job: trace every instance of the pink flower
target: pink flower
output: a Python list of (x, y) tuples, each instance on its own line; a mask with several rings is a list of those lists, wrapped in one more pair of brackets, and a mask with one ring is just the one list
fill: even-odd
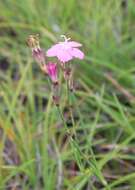
[(58, 64), (49, 62), (47, 65), (47, 72), (53, 83), (57, 83), (58, 82), (57, 69), (57, 65)]
[(64, 37), (65, 41), (63, 42), (59, 42), (58, 44), (54, 45), (48, 50), (46, 54), (47, 54), (48, 57), (54, 57), (56, 56), (60, 61), (64, 63), (69, 61), (73, 59), (74, 58), (82, 59), (84, 58), (84, 54), (81, 50), (77, 49), (83, 45), (79, 43), (74, 41), (70, 41), (69, 42), (70, 38), (67, 39), (64, 35), (61, 35), (61, 37)]

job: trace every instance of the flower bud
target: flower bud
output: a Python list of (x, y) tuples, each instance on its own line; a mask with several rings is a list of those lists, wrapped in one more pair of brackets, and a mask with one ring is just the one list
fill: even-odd
[(49, 76), (53, 83), (58, 83), (57, 69), (57, 65), (58, 64), (49, 62), (47, 65), (47, 72)]

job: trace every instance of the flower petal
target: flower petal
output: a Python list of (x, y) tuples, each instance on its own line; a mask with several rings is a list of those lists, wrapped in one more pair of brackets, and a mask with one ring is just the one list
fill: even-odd
[(54, 45), (49, 49), (48, 50), (46, 53), (47, 56), (50, 57), (56, 56), (58, 52), (61, 47), (61, 45), (59, 44), (55, 44), (57, 45)]
[(82, 45), (83, 44), (73, 41), (69, 41), (68, 44), (68, 46), (73, 47), (81, 47)]
[(71, 55), (77, 58), (82, 59), (84, 58), (84, 53), (80, 50), (76, 48), (73, 48), (71, 52), (73, 54)]
[(68, 51), (64, 50), (59, 50), (57, 54), (58, 59), (62, 62), (65, 63), (63, 62), (67, 62), (70, 61), (73, 57), (72, 56)]

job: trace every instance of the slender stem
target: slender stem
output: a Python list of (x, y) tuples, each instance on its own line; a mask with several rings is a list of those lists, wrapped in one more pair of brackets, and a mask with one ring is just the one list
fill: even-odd
[[(67, 125), (65, 121), (64, 117), (59, 107), (57, 105), (57, 109), (60, 116), (62, 120), (64, 126), (67, 131), (68, 134), (70, 134), (69, 138), (74, 142), (74, 140), (71, 133), (69, 131), (67, 127)], [(71, 142), (70, 141), (70, 143), (71, 143)]]
[(66, 123), (63, 115), (59, 107), (60, 106), (56, 106), (59, 114), (63, 123), (64, 127), (68, 128), (67, 127), (67, 124)]
[(68, 80), (66, 80), (66, 86), (67, 96), (68, 106), (70, 106), (70, 95), (69, 91)]
[(49, 76), (47, 76), (47, 79), (50, 90), (51, 92), (51, 82)]
[(68, 104), (70, 114), (73, 128), (73, 133), (76, 137), (75, 123), (73, 115), (72, 105), (73, 107), (71, 100), (71, 94), (72, 96), (70, 89), (69, 90), (68, 80), (66, 80), (67, 90)]
[(62, 161), (58, 147), (54, 137), (53, 137), (52, 141), (55, 149), (56, 155), (57, 164), (58, 166), (57, 165), (58, 169), (57, 182), (56, 188), (57, 190), (61, 190), (62, 189), (63, 177), (63, 166)]
[(69, 109), (71, 117), (73, 128), (75, 125), (75, 121), (74, 120), (72, 106), (73, 106), (71, 100), (71, 94), (68, 84), (68, 80), (67, 82), (67, 89), (68, 93), (67, 91), (68, 97), (68, 101)]

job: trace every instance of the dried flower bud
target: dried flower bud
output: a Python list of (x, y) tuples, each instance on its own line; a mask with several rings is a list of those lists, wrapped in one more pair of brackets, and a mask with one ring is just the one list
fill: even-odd
[(39, 35), (37, 34), (35, 35), (30, 35), (27, 41), (28, 44), (32, 51), (32, 55), (33, 57), (40, 66), (42, 70), (44, 69), (42, 68), (43, 66), (45, 71), (45, 55), (44, 51), (40, 48), (39, 37)]
[(40, 47), (39, 42), (39, 34), (35, 34), (37, 35), (30, 35), (28, 39), (27, 40), (28, 46), (33, 49), (34, 48), (39, 48)]

